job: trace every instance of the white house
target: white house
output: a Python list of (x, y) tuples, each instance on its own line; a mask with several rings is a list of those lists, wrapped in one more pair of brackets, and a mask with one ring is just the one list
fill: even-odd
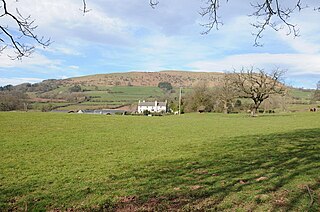
[(147, 110), (151, 112), (151, 113), (158, 112), (158, 113), (163, 112), (167, 112), (167, 101), (163, 102), (153, 101), (155, 102), (148, 102), (142, 101), (142, 103), (139, 99), (138, 108), (138, 113), (142, 113)]

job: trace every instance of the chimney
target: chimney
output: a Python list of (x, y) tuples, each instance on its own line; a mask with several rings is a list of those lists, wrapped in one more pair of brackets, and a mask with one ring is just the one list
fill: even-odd
[(155, 106), (157, 106), (157, 99), (155, 102)]

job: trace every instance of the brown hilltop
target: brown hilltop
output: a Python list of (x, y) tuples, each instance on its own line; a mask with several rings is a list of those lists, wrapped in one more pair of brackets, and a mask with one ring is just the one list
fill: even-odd
[(221, 80), (224, 74), (215, 72), (201, 72), (179, 71), (173, 71), (169, 71), (153, 72), (131, 72), (123, 73), (101, 74), (93, 75), (73, 78), (62, 80), (62, 84), (69, 85), (79, 84), (87, 86), (151, 86), (158, 86), (158, 82), (169, 82), (175, 87), (183, 86), (184, 87), (191, 87), (199, 83), (207, 83), (208, 86), (217, 86)]

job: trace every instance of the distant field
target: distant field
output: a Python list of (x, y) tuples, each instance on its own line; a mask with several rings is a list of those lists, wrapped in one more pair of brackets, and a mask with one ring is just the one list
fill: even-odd
[(320, 211), (320, 113), (296, 113), (279, 115), (268, 115), (252, 118), (245, 115), (201, 114), (189, 114), (180, 116), (150, 117), (89, 115), (80, 114), (29, 113), (10, 112), (0, 114), (0, 210), (48, 210), (52, 209), (113, 210), (117, 209), (130, 210), (215, 210), (266, 211), (270, 210), (291, 211)]
[(298, 98), (304, 100), (311, 100), (313, 94), (314, 93), (309, 90), (304, 90), (294, 89), (290, 89), (289, 91), (289, 95), (291, 95), (293, 97)]
[[(150, 100), (152, 101), (162, 99), (166, 92), (157, 87), (137, 86), (108, 86), (110, 87), (102, 86), (81, 86), (84, 92), (78, 92), (77, 94), (85, 96), (89, 98), (89, 101), (86, 101), (80, 104), (76, 104), (66, 107), (62, 107), (59, 109), (68, 110), (92, 109), (111, 108), (118, 107), (123, 105), (138, 104), (138, 100)], [(45, 97), (53, 95), (60, 98), (65, 96), (70, 95), (69, 87), (60, 87), (56, 89), (48, 92), (46, 92), (41, 94), (41, 96)], [(45, 105), (48, 105), (49, 103), (33, 103), (32, 105), (34, 109), (38, 109)], [(56, 106), (64, 106), (70, 103), (55, 103), (54, 101), (49, 104)], [(37, 93), (28, 93), (29, 97), (35, 98)]]
[[(144, 86), (89, 86), (81, 85), (82, 92), (70, 93), (70, 86), (65, 85), (51, 91), (39, 94), (35, 93), (27, 93), (32, 98), (41, 97), (47, 100), (47, 103), (32, 103), (31, 105), (33, 109), (40, 110), (47, 105), (56, 106), (62, 106), (59, 108), (54, 108), (60, 110), (76, 110), (93, 109), (114, 108), (126, 105), (137, 105), (139, 100), (153, 101), (156, 100), (175, 99), (177, 105), (179, 92), (179, 88), (175, 87), (173, 93), (167, 93), (158, 87)], [(305, 111), (312, 106), (313, 107), (318, 105), (310, 105), (310, 101), (314, 92), (307, 90), (302, 90), (291, 88), (288, 93), (287, 109), (291, 111)], [(191, 87), (187, 88), (183, 88), (183, 92), (182, 96), (186, 96), (188, 92), (192, 91)], [(242, 99), (241, 102), (249, 104), (253, 101), (250, 99)], [(72, 95), (76, 95), (83, 96), (76, 100), (72, 101)], [(63, 103), (53, 101), (56, 99), (70, 101)], [(85, 96), (87, 97), (88, 101), (84, 101)], [(77, 104), (80, 100), (85, 102)], [(71, 104), (72, 102), (72, 105), (65, 107), (63, 106)], [(50, 99), (54, 99), (51, 102)]]

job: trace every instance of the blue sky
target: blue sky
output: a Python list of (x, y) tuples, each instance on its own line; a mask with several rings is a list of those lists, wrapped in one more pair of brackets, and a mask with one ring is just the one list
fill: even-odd
[(316, 82), (320, 80), (320, 32), (319, 21), (320, 13), (309, 9), (293, 15), (290, 21), (298, 25), (301, 37), (286, 36), (286, 29), (276, 32), (269, 29), (265, 31), (264, 36), (260, 41), (264, 47), (253, 47), (254, 39), (252, 35), (254, 29), (251, 25), (256, 19), (247, 15), (254, 12), (249, 3), (243, 3), (234, 0), (221, 4), (220, 15), (224, 23), (218, 31), (214, 30), (208, 35), (200, 35), (205, 30), (200, 23), (206, 23), (207, 19), (200, 16), (199, 11), (206, 1), (196, 0), (161, 0), (155, 10), (150, 7), (147, 0), (87, 0), (88, 7), (92, 10), (84, 16), (79, 9), (83, 6), (81, 0), (40, 0), (23, 0), (18, 2), (12, 1), (8, 5), (13, 11), (17, 6), (22, 14), (29, 14), (35, 19), (38, 26), (37, 34), (50, 38), (54, 41), (47, 49), (37, 48), (34, 54), (29, 58), (25, 58), (21, 61), (10, 60), (6, 55), (10, 53), (10, 49), (0, 55), (0, 85), (17, 84), (24, 82), (36, 82), (46, 79), (58, 79), (92, 74), (137, 71), (185, 70), (192, 71), (210, 71), (219, 72), (230, 71), (253, 66), (270, 71), (277, 67), (286, 70), (285, 82), (290, 85), (298, 87), (315, 88)]

